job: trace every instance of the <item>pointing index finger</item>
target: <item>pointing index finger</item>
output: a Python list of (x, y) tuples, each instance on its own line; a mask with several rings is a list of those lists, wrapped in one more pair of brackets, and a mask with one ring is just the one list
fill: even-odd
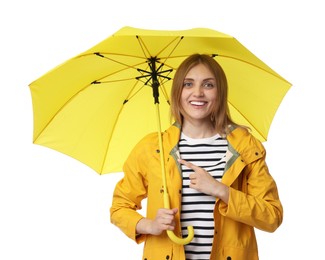
[(186, 161), (187, 160), (179, 159), (178, 158), (178, 162), (181, 164), (182, 164), (191, 169), (192, 169), (193, 171), (196, 166), (195, 165), (191, 163)]

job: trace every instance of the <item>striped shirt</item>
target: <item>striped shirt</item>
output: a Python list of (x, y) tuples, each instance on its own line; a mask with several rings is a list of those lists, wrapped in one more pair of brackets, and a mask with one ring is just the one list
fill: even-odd
[[(195, 235), (191, 243), (185, 246), (186, 260), (202, 259), (209, 260), (211, 251), (214, 232), (214, 224), (213, 213), (215, 202), (215, 197), (201, 193), (189, 187), (189, 176), (193, 171), (182, 164), (182, 177), (183, 181), (182, 192), (182, 198), (181, 221), (183, 236), (187, 236), (187, 226), (194, 226)], [(200, 139), (193, 139), (186, 136), (182, 133), (179, 142), (179, 149), (181, 158), (198, 166), (203, 168), (212, 175), (215, 179), (220, 181), (223, 175), (225, 164), (225, 156), (227, 149), (227, 140), (223, 138), (218, 134), (212, 137)]]

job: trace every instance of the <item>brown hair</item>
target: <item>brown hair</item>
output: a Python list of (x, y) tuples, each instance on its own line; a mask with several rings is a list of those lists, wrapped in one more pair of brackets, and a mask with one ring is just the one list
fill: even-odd
[(217, 91), (217, 101), (215, 106), (210, 116), (212, 125), (216, 129), (219, 134), (228, 134), (228, 124), (235, 124), (230, 117), (228, 105), (227, 101), (228, 91), (228, 86), (226, 76), (221, 66), (211, 56), (203, 54), (193, 54), (185, 59), (180, 65), (177, 70), (174, 77), (171, 92), (171, 114), (174, 119), (180, 124), (182, 124), (184, 111), (181, 105), (181, 95), (183, 87), (183, 83), (185, 78), (189, 71), (194, 67), (199, 64), (203, 64), (212, 72), (216, 79)]

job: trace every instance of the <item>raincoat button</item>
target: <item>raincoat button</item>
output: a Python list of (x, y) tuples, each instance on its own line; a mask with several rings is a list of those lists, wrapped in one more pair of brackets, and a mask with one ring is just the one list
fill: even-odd
[(229, 255), (227, 258), (227, 260), (231, 260), (232, 259)]
[(158, 153), (160, 153), (160, 150), (158, 149), (155, 151)]
[(257, 152), (255, 152), (256, 157), (259, 153)]
[(179, 190), (179, 194), (182, 194), (182, 190)]
[(166, 257), (166, 260), (168, 260), (170, 258), (168, 254)]

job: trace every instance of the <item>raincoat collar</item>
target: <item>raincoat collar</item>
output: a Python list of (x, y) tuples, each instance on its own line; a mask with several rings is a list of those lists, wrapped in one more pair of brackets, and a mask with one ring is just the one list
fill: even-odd
[[(229, 125), (229, 132), (226, 137), (228, 144), (228, 149), (226, 153), (226, 164), (224, 173), (223, 177), (221, 181), (225, 184), (229, 186), (236, 180), (241, 171), (245, 166), (253, 161), (258, 159), (263, 156), (265, 152), (260, 146), (256, 144), (256, 139), (250, 135), (247, 129), (233, 125)], [(168, 134), (168, 141), (169, 153), (174, 159), (176, 163), (179, 173), (181, 174), (181, 166), (177, 161), (180, 157), (178, 143), (180, 137), (181, 131), (181, 124), (175, 122), (167, 132), (172, 131), (172, 134)], [(237, 169), (235, 170), (228, 170), (234, 167)]]

